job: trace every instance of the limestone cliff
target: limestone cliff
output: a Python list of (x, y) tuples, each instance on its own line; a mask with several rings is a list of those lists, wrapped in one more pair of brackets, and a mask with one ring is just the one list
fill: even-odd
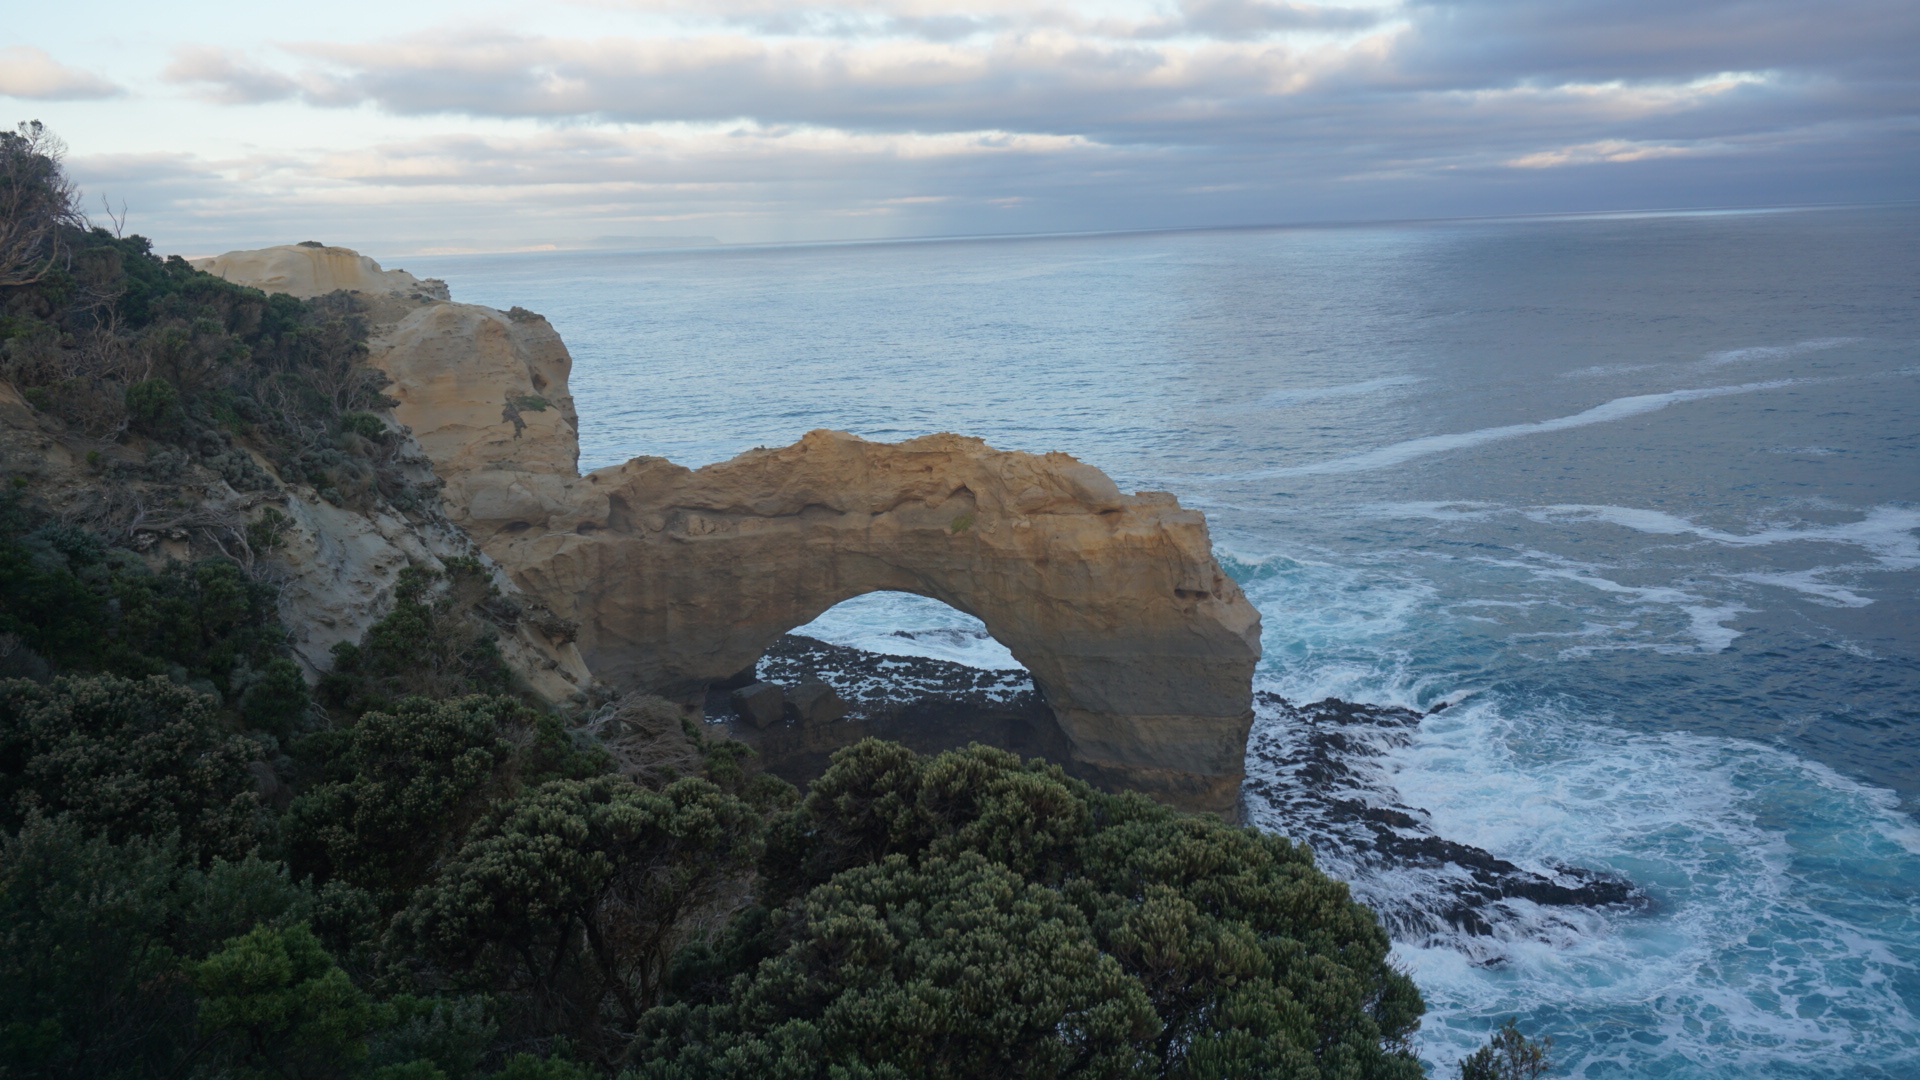
[(433, 279), (421, 280), (402, 270), (383, 271), (377, 262), (349, 249), (309, 242), (254, 250), (230, 252), (216, 257), (190, 260), (191, 266), (219, 277), (265, 291), (284, 293), (307, 299), (342, 290), (378, 295), (390, 293), (415, 294), (442, 300), (449, 299), (445, 283)]
[[(843, 432), (815, 431), (791, 447), (755, 451), (696, 471), (648, 457), (580, 476), (576, 417), (566, 384), (571, 361), (553, 328), (537, 315), (434, 300), (404, 284), (393, 286), (365, 259), (376, 324), (370, 359), (393, 379), (394, 419), (409, 427), (444, 482), (447, 515), (562, 620), (595, 678), (622, 690), (646, 690), (697, 703), (710, 685), (750, 667), (780, 635), (853, 595), (887, 589), (927, 595), (975, 616), (1028, 667), (1071, 746), (1071, 767), (1104, 785), (1139, 789), (1186, 808), (1234, 811), (1252, 710), (1251, 677), (1259, 656), (1259, 616), (1213, 559), (1204, 518), (1165, 493), (1124, 494), (1101, 472), (1064, 454), (1034, 455), (994, 450), (977, 439), (939, 434), (896, 445), (870, 443)], [(278, 280), (248, 278), (249, 267), (280, 267), (274, 259), (233, 252), (221, 266), (231, 280), (276, 290)]]

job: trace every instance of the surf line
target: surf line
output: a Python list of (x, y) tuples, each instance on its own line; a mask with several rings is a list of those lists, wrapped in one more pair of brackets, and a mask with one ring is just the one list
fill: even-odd
[(1660, 410), (1674, 403), (1830, 381), (1826, 379), (1781, 379), (1760, 382), (1632, 396), (1614, 399), (1579, 413), (1540, 421), (1414, 439), (1323, 462), (1223, 475), (1222, 480), (1255, 480), (1298, 475), (1359, 472), (1394, 466), (1417, 458), (1515, 437), (1547, 433), (1619, 420)]

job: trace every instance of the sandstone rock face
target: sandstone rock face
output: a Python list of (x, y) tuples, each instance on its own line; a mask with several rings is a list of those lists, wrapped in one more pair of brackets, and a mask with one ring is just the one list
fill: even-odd
[[(387, 391), (401, 403), (393, 409), (396, 420), (410, 428), (442, 478), (456, 484), (480, 472), (575, 477), (578, 452), (577, 419), (568, 386), (571, 358), (557, 333), (543, 317), (517, 309), (507, 314), (483, 306), (447, 302), (415, 306), (398, 305), (375, 307), (376, 328), (369, 342), (370, 359), (395, 381)], [(482, 496), (478, 491), (469, 491), (449, 501), (460, 507)]]
[(449, 480), (469, 501), (449, 511), (523, 587), (581, 626), (578, 645), (597, 679), (690, 700), (751, 665), (781, 634), (851, 597), (883, 589), (927, 595), (977, 617), (1032, 673), (1071, 743), (1074, 768), (1102, 785), (1140, 789), (1180, 806), (1231, 813), (1236, 804), (1251, 713), (1251, 676), (1259, 655), (1259, 615), (1214, 562), (1203, 517), (1165, 494), (1124, 495), (1102, 473), (1067, 456), (998, 452), (977, 439), (941, 434), (894, 445), (871, 443), (842, 432), (815, 431), (790, 448), (757, 451), (695, 471), (648, 457), (579, 477), (484, 470)]
[(339, 290), (356, 291), (371, 294), (396, 293), (416, 293), (440, 300), (449, 299), (444, 283), (430, 279), (421, 280), (401, 270), (383, 271), (375, 260), (345, 248), (308, 244), (296, 244), (227, 253), (213, 258), (191, 260), (194, 267), (239, 284), (303, 298), (312, 298)]
[[(376, 302), (372, 360), (394, 379), (395, 419), (411, 428), (445, 484), (447, 511), (530, 594), (577, 627), (577, 649), (596, 679), (624, 691), (645, 691), (691, 703), (752, 665), (778, 637), (848, 598), (883, 589), (927, 595), (977, 617), (1030, 670), (1069, 743), (1072, 768), (1103, 786), (1139, 789), (1180, 807), (1235, 812), (1252, 709), (1251, 675), (1259, 657), (1259, 615), (1213, 560), (1204, 517), (1163, 493), (1122, 494), (1105, 474), (1064, 454), (1033, 455), (993, 450), (978, 439), (939, 434), (895, 445), (870, 443), (844, 432), (814, 431), (791, 447), (756, 451), (696, 471), (648, 457), (581, 476), (577, 473), (577, 425), (566, 381), (571, 362), (556, 332), (539, 316), (450, 303), (420, 304), (418, 296)], [(230, 279), (253, 285), (249, 260), (229, 258)]]

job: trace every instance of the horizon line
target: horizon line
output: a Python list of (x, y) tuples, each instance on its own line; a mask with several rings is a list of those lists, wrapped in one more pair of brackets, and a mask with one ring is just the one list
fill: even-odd
[(1920, 205), (1920, 198), (1890, 201), (1664, 207), (1401, 218), (1361, 218), (1326, 221), (1307, 221), (1009, 233), (945, 234), (900, 237), (740, 242), (653, 248), (508, 248), (441, 251), (420, 248), (388, 254), (387, 258), (459, 258), (481, 256), (630, 255), (635, 254), (693, 256), (722, 252), (817, 247), (837, 247), (1086, 238), (1184, 233), (1396, 226), (1457, 223), (1731, 213), (1775, 213)]

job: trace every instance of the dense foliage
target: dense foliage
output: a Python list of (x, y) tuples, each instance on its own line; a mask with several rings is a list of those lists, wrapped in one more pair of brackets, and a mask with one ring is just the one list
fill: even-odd
[(1385, 963), (1389, 944), (1373, 918), (1286, 840), (1171, 811), (1136, 795), (1104, 795), (1048, 766), (977, 746), (926, 760), (894, 744), (869, 741), (843, 751), (798, 808), (772, 820), (757, 904), (738, 915), (718, 941), (684, 953), (673, 1002), (647, 1017), (642, 1076), (862, 1076), (1419, 1077), (1419, 1067), (1403, 1050), (1422, 1008), (1412, 984)]
[(8, 235), (36, 237), (18, 271), (0, 265), (0, 374), (38, 408), (62, 419), (76, 432), (107, 441), (132, 435), (147, 441), (146, 460), (136, 463), (104, 455), (100, 467), (167, 480), (188, 460), (207, 466), (239, 491), (270, 489), (274, 484), (253, 455), (266, 457), (285, 479), (309, 483), (330, 500), (360, 506), (376, 495), (404, 508), (419, 499), (394, 466), (395, 441), (371, 411), (392, 403), (379, 393), (388, 380), (364, 361), (366, 326), (357, 302), (343, 292), (311, 302), (243, 287), (195, 270), (179, 258), (155, 256), (147, 239), (86, 226), (58, 164), (59, 145), (36, 126), (22, 124), (19, 133), (0, 133), (0, 227), (0, 263)]
[[(403, 567), (396, 582), (394, 611), (372, 626), (360, 643), (342, 642), (333, 651), (333, 667), (320, 683), (320, 695), (330, 705), (356, 715), (373, 708), (384, 708), (408, 696), (446, 697), (471, 689), (504, 694), (512, 682), (494, 640), (466, 615), (472, 613), (506, 622), (520, 612), (503, 598), (478, 560), (464, 556), (446, 560), (444, 572), (416, 566)], [(448, 586), (438, 597), (429, 591), (442, 578)]]
[(50, 670), (112, 672), (130, 677), (165, 676), (211, 695), (256, 728), (285, 737), (307, 712), (309, 693), (298, 667), (284, 655), (285, 633), (278, 623), (273, 586), (248, 574), (232, 559), (214, 558), (189, 565), (175, 562), (156, 571), (129, 549), (112, 547), (96, 533), (29, 513), (10, 495), (0, 495), (0, 637), (12, 646), (0, 660), (0, 675), (44, 677)]
[[(806, 796), (756, 771), (744, 746), (711, 738), (670, 701), (634, 698), (580, 724), (519, 698), (485, 627), (517, 616), (473, 559), (405, 570), (393, 611), (348, 646), (312, 695), (289, 653), (267, 577), (277, 518), (228, 527), (225, 554), (183, 563), (136, 551), (126, 508), (55, 517), (27, 491), (0, 502), (0, 1077), (589, 1080), (593, 1078), (1172, 1077), (1417, 1078), (1407, 1044), (1422, 1007), (1372, 916), (1287, 841), (1089, 788), (1054, 767), (978, 747), (929, 759), (871, 740), (843, 751)], [(36, 406), (103, 447), (99, 471), (192, 514), (194, 493), (166, 486), (186, 461), (212, 470), (242, 492), (299, 479), (341, 503), (407, 496), (382, 466), (387, 429), (352, 302), (263, 296), (153, 256), (144, 240), (84, 227), (43, 129), (0, 138), (0, 372)]]

